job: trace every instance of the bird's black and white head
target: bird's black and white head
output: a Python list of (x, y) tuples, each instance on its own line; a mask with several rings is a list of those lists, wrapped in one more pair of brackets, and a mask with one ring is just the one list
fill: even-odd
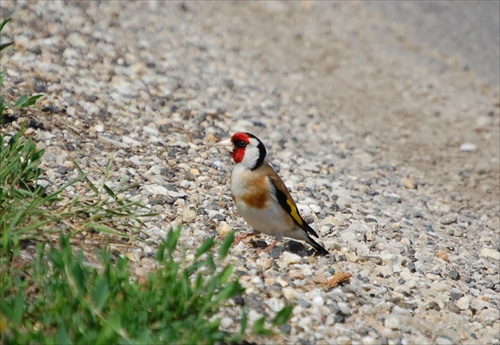
[(264, 145), (257, 137), (250, 133), (244, 132), (237, 132), (230, 138), (217, 143), (216, 146), (224, 146), (231, 154), (231, 156), (236, 164), (241, 164), (245, 167), (251, 170), (255, 170), (267, 161), (267, 152)]

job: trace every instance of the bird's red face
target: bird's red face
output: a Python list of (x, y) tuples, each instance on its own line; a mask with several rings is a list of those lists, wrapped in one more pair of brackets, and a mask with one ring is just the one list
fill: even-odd
[(217, 143), (214, 145), (222, 146), (231, 153), (231, 156), (236, 164), (241, 164), (250, 170), (254, 170), (263, 164), (266, 158), (267, 153), (265, 147), (259, 139), (252, 134), (244, 132), (237, 132), (230, 138)]
[(239, 133), (235, 133), (231, 138), (231, 141), (233, 145), (233, 149), (231, 153), (231, 155), (235, 163), (240, 163), (243, 159), (245, 155), (246, 148), (250, 143), (250, 138), (247, 134), (242, 132), (237, 132)]

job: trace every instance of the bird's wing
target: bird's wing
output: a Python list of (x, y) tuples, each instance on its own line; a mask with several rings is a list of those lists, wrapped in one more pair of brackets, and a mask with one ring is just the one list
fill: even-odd
[(266, 169), (266, 175), (269, 179), (270, 183), (274, 188), (271, 188), (270, 191), (271, 195), (278, 203), (293, 219), (296, 224), (304, 230), (314, 236), (318, 237), (315, 231), (303, 220), (289, 191), (284, 183), (277, 173), (273, 170), (269, 164), (266, 165), (261, 168)]

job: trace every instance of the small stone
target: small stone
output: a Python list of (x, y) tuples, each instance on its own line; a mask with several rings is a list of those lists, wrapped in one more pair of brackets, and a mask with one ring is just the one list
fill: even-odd
[(349, 336), (345, 336), (344, 335), (337, 337), (337, 339), (336, 340), (339, 345), (350, 345), (352, 344), (352, 340)]
[(266, 299), (264, 302), (273, 312), (279, 312), (284, 306), (284, 304), (282, 300), (273, 297), (273, 298)]
[(105, 130), (104, 129), (103, 125), (99, 124), (97, 125), (94, 126), (94, 127), (96, 131), (97, 132), (101, 133)]
[(445, 261), (449, 262), (449, 257), (447, 252), (441, 251), (443, 252), (438, 252), (435, 256)]
[(208, 134), (204, 137), (203, 141), (207, 143), (213, 143), (211, 144), (218, 142), (219, 140), (214, 134), (210, 133)]
[(266, 257), (262, 257), (257, 260), (257, 264), (259, 264), (263, 270), (267, 270), (271, 267), (271, 263), (272, 263), (270, 259)]
[(287, 252), (284, 252), (281, 259), (282, 259), (282, 263), (286, 266), (293, 264), (300, 263), (301, 263), (301, 257), (298, 255)]
[(413, 262), (409, 262), (407, 265), (408, 270), (413, 273), (417, 272), (416, 271), (416, 267), (414, 263)]
[(296, 298), (296, 294), (295, 289), (294, 289), (290, 287), (285, 287), (282, 289), (283, 295), (287, 300), (291, 300)]
[(231, 232), (231, 227), (225, 222), (221, 222), (218, 228), (218, 232), (220, 235), (225, 237), (227, 235)]
[(317, 274), (312, 277), (312, 282), (316, 284), (326, 284), (328, 280), (327, 280), (326, 276), (322, 273)]
[(250, 280), (252, 284), (257, 285), (262, 285), (263, 283), (263, 282), (260, 276), (255, 276)]
[(447, 308), (452, 312), (458, 314), (462, 313), (461, 312), (460, 308), (453, 302), (451, 301), (447, 303)]
[(300, 279), (304, 277), (304, 275), (301, 270), (300, 270), (294, 269), (296, 270), (291, 270), (289, 273), (290, 278), (295, 279)]
[(426, 307), (426, 310), (431, 310), (440, 311), (441, 309), (438, 303), (434, 301), (430, 302)]
[(437, 337), (435, 343), (438, 345), (452, 345), (456, 344), (448, 337), (443, 335), (441, 335)]
[(469, 308), (471, 300), (471, 297), (469, 296), (465, 296), (457, 300), (456, 304), (458, 308), (462, 310), (466, 310)]
[(132, 163), (137, 166), (141, 166), (144, 165), (144, 164), (139, 157), (135, 156), (131, 156), (129, 159), (131, 163)]
[(405, 178), (401, 180), (403, 185), (406, 189), (416, 189), (416, 187), (412, 180), (409, 178)]
[(139, 261), (138, 260), (138, 258), (136, 254), (132, 252), (128, 252), (125, 254), (128, 259), (133, 262)]
[(468, 152), (472, 152), (477, 150), (477, 146), (476, 144), (468, 143), (463, 143), (462, 145), (461, 143), (460, 150), (463, 151)]
[(487, 248), (483, 248), (480, 253), (481, 256), (497, 260), (500, 260), (500, 251), (493, 249)]
[(339, 307), (340, 311), (343, 315), (349, 315), (351, 314), (351, 310), (348, 305), (347, 303), (343, 302), (338, 302), (337, 305)]
[(456, 222), (457, 218), (455, 214), (448, 214), (444, 216), (440, 219), (441, 224), (448, 225)]
[(395, 315), (390, 315), (385, 319), (384, 324), (384, 326), (390, 329), (391, 329), (395, 330), (400, 329), (401, 325), (400, 324), (399, 317)]
[(195, 168), (191, 168), (189, 172), (194, 176), (199, 176), (201, 174), (199, 170)]
[(68, 107), (66, 110), (66, 114), (69, 116), (74, 116), (76, 113), (76, 109), (73, 107)]
[(320, 307), (324, 305), (324, 301), (322, 297), (320, 296), (316, 296), (312, 301), (312, 305), (317, 306), (315, 307)]
[(195, 211), (189, 208), (185, 208), (183, 211), (183, 215), (182, 216), (183, 222), (188, 223), (192, 222), (196, 217), (197, 215)]
[(298, 326), (302, 328), (305, 332), (310, 332), (312, 328), (312, 322), (311, 317), (307, 316), (306, 316), (299, 318)]
[(226, 329), (233, 325), (234, 322), (232, 318), (228, 317), (223, 317), (221, 320), (221, 327), (225, 329)]
[(455, 270), (450, 270), (449, 275), (451, 279), (456, 280), (460, 280), (460, 274)]
[(387, 195), (388, 200), (394, 203), (401, 203), (401, 198), (398, 194), (392, 193), (391, 193)]
[(266, 286), (271, 286), (275, 284), (276, 282), (276, 278), (272, 277), (266, 277), (264, 280), (265, 287)]
[(284, 334), (288, 334), (290, 333), (292, 328), (290, 324), (286, 323), (287, 324), (284, 324), (279, 327), (280, 331)]
[(341, 196), (337, 199), (336, 203), (339, 207), (342, 211), (343, 210), (350, 207), (352, 202), (352, 198), (347, 196)]

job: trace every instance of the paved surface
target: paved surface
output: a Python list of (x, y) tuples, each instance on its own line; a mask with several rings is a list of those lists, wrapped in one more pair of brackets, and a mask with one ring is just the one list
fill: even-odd
[(364, 6), (382, 12), (391, 21), (408, 25), (415, 39), (421, 43), (446, 54), (458, 56), (464, 61), (464, 65), (469, 67), (483, 79), (498, 87), (500, 83), (500, 1), (374, 1), (366, 0)]

